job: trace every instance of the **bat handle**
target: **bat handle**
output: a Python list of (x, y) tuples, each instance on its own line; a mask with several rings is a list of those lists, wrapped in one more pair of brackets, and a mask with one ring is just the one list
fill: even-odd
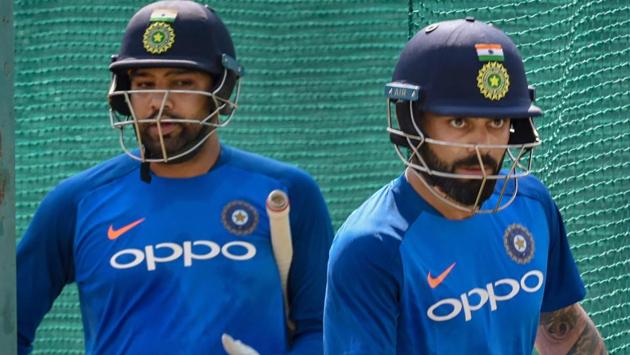
[(278, 269), (282, 288), (287, 326), (291, 331), (295, 329), (294, 325), (289, 318), (289, 304), (287, 287), (288, 283), (288, 276), (293, 255), (293, 251), (290, 224), (289, 218), (290, 206), (289, 200), (287, 194), (281, 190), (273, 190), (268, 196), (266, 203), (266, 207), (269, 218), (271, 242), (274, 256)]
[(287, 195), (284, 191), (275, 189), (268, 196), (266, 202), (267, 209), (272, 211), (274, 215), (278, 213), (286, 212), (288, 213), (289, 204), (289, 200)]

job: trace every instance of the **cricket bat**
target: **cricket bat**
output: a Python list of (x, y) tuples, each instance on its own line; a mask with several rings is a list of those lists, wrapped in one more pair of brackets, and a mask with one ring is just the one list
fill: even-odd
[(295, 329), (294, 325), (289, 318), (289, 306), (287, 289), (288, 277), (293, 254), (292, 240), (289, 219), (290, 206), (287, 194), (281, 190), (273, 190), (268, 196), (266, 203), (266, 208), (269, 218), (271, 241), (273, 251), (281, 281), (287, 325), (290, 331)]

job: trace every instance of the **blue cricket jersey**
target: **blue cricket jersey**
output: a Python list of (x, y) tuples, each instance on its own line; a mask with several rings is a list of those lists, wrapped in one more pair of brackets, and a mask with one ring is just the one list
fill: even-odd
[[(150, 185), (139, 179), (139, 163), (124, 155), (113, 159), (64, 181), (43, 200), (17, 251), (18, 319), (18, 342), (20, 355), (30, 351), (37, 327), (65, 285), (76, 281), (79, 291), (87, 354), (224, 354), (220, 335), (227, 333), (249, 345), (262, 354), (322, 354), (322, 320), (327, 258), (333, 233), (330, 218), (321, 192), (312, 178), (297, 168), (223, 145), (219, 159), (209, 172), (197, 177), (176, 179), (153, 176)], [(286, 191), (291, 203), (290, 220), (294, 252), (288, 285), (290, 316), (297, 327), (291, 335), (286, 329), (281, 283), (271, 247), (269, 221), (265, 206), (266, 197), (274, 188)]]
[[(540, 313), (553, 311), (577, 302), (584, 297), (585, 290), (569, 248), (561, 216), (547, 190), (536, 178), (529, 176), (519, 180), (518, 193), (513, 203), (502, 211), (491, 214), (478, 214), (462, 220), (447, 220), (419, 196), (402, 175), (377, 192), (352, 214), (337, 233), (330, 254), (324, 317), (324, 339), (325, 353), (333, 355), (350, 354), (532, 354)], [(497, 183), (495, 193), (484, 206), (495, 206), (502, 183)], [(514, 187), (513, 182), (507, 185), (506, 199)]]

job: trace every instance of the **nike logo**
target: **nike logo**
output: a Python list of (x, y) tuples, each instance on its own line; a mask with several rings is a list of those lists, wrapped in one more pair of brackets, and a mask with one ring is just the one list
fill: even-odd
[(427, 279), (428, 283), (431, 288), (435, 288), (443, 282), (443, 281), (451, 271), (454, 267), (456, 263), (455, 262), (452, 264), (436, 278), (432, 277), (430, 271), (428, 274)]
[(113, 225), (110, 225), (107, 233), (108, 237), (108, 239), (112, 240), (116, 239), (141, 223), (146, 219), (142, 218), (122, 227), (118, 229), (114, 229)]

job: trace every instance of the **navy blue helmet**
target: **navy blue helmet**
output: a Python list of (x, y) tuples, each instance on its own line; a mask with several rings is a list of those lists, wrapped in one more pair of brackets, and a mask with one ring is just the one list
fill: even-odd
[[(473, 212), (494, 212), (508, 206), (514, 199), (518, 188), (516, 178), (529, 174), (532, 160), (532, 150), (541, 143), (531, 117), (543, 115), (541, 109), (534, 104), (535, 92), (528, 84), (521, 55), (512, 40), (495, 26), (470, 18), (440, 22), (424, 27), (404, 47), (394, 71), (392, 81), (386, 85), (388, 129), (390, 138), (400, 159), (417, 174), (434, 195), (457, 209)], [(477, 118), (510, 119), (510, 134), (508, 144), (490, 145), (443, 141), (426, 136), (421, 127), (422, 116), (426, 112), (443, 116)], [(507, 170), (475, 176), (459, 174), (452, 171), (438, 170), (423, 158), (431, 144), (469, 149), (476, 152), (480, 167), (484, 167), (480, 152), (494, 149), (501, 150), (510, 162)], [(472, 205), (455, 202), (435, 189), (435, 182), (441, 179), (467, 179), (480, 180), (480, 187)], [(503, 200), (504, 189), (496, 205), (488, 210), (480, 210), (481, 204), (490, 190), (483, 191), (487, 181), (491, 187), (497, 180), (515, 184), (509, 199)], [(400, 148), (408, 148), (408, 154), (403, 153)], [(391, 108), (395, 106), (395, 118)]]
[[(392, 82), (386, 88), (386, 95), (397, 102), (397, 115), (401, 130), (407, 133), (413, 134), (409, 109), (410, 105), (402, 103), (410, 100), (400, 95), (392, 95), (397, 88), (408, 88), (411, 93), (415, 87), (417, 97), (412, 106), (416, 113), (429, 112), (442, 115), (464, 117), (512, 118), (514, 133), (509, 140), (511, 144), (533, 143), (538, 141), (538, 135), (529, 118), (542, 115), (541, 109), (534, 105), (534, 89), (528, 85), (521, 55), (513, 42), (505, 33), (493, 26), (469, 17), (465, 19), (440, 22), (426, 27), (418, 32), (405, 46), (393, 74)], [(406, 141), (397, 135), (391, 134), (392, 143), (406, 145)]]
[[(140, 161), (174, 161), (197, 150), (216, 128), (226, 126), (237, 106), (239, 90), (238, 82), (244, 73), (243, 67), (237, 62), (235, 50), (229, 31), (215, 11), (207, 6), (189, 0), (174, 0), (151, 3), (138, 11), (130, 20), (125, 31), (118, 54), (113, 56), (109, 69), (113, 73), (109, 96), (111, 122), (114, 128), (120, 129), (120, 143), (126, 153)], [(140, 68), (154, 68), (157, 67), (179, 68), (199, 71), (207, 73), (212, 77), (213, 87), (206, 91), (195, 92), (209, 97), (210, 113), (204, 120), (185, 122), (204, 125), (204, 133), (190, 150), (176, 156), (167, 156), (165, 149), (161, 157), (145, 157), (142, 141), (137, 142), (141, 153), (136, 155), (127, 147), (129, 135), (123, 130), (129, 126), (133, 130), (140, 124), (155, 124), (166, 123), (170, 119), (157, 117), (151, 119), (136, 117), (130, 105), (130, 98), (134, 93), (130, 88), (130, 71)], [(164, 90), (164, 101), (174, 90)], [(225, 119), (219, 118), (220, 114), (229, 116)]]

